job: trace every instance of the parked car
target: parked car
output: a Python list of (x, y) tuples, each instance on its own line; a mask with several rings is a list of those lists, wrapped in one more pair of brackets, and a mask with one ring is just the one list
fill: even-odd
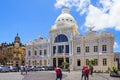
[(9, 72), (9, 70), (10, 70), (8, 66), (0, 66), (0, 72)]
[(11, 72), (18, 72), (19, 70), (20, 69), (16, 66), (9, 66), (10, 73)]
[(28, 66), (27, 69), (29, 71), (33, 71), (34, 66)]
[(41, 66), (37, 66), (39, 67), (36, 67), (37, 71), (42, 71), (43, 70)]
[(47, 70), (54, 70), (54, 67), (52, 66), (47, 66)]
[(42, 70), (44, 71), (47, 71), (48, 69), (48, 67), (46, 66), (42, 66)]

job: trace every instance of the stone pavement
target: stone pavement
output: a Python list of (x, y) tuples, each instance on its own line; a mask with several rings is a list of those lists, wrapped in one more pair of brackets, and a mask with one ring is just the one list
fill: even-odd
[[(67, 77), (62, 80), (81, 80), (81, 71), (73, 71), (69, 73), (67, 72), (63, 73), (67, 75)], [(96, 74), (93, 74), (93, 76), (90, 75), (89, 78), (89, 80), (105, 80), (107, 79), (103, 77)]]
[[(107, 73), (93, 73), (93, 76), (89, 75), (89, 80), (120, 80), (120, 78), (113, 77), (109, 77), (111, 76)], [(66, 73), (67, 77), (62, 80), (81, 80), (81, 71), (73, 71), (69, 73), (68, 72), (64, 72), (65, 75)]]
[[(55, 80), (55, 71), (39, 71), (37, 72), (28, 72), (28, 73), (26, 76), (25, 74), (23, 75), (22, 76), (20, 72), (14, 72), (4, 73), (0, 73), (0, 80)], [(93, 76), (89, 76), (89, 80), (120, 80), (120, 78), (113, 77), (109, 77), (111, 76), (107, 73), (108, 74), (104, 73), (93, 73)], [(81, 71), (71, 71), (70, 73), (68, 72), (63, 72), (63, 79), (61, 80), (81, 80)]]
[(0, 80), (21, 80), (25, 77), (23, 76), (22, 76), (20, 72), (11, 72), (7, 73), (0, 73)]
[[(26, 76), (24, 73), (24, 77), (23, 80), (55, 80), (56, 76), (55, 72), (53, 71), (35, 71), (37, 72), (34, 71), (32, 72), (28, 72), (28, 74)], [(67, 75), (64, 75), (63, 78), (67, 77)]]

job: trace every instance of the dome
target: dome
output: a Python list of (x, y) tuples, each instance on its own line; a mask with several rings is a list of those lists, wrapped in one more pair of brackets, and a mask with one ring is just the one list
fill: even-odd
[(16, 42), (20, 43), (20, 36), (19, 38), (18, 33), (15, 38), (14, 42)]
[(69, 27), (76, 26), (77, 28), (77, 26), (76, 22), (74, 18), (69, 12), (69, 8), (66, 8), (66, 7), (62, 9), (62, 13), (58, 16), (55, 22), (55, 25), (52, 26), (52, 29), (55, 29)]
[(56, 23), (61, 22), (66, 22), (64, 21), (69, 22), (75, 22), (75, 20), (72, 15), (69, 14), (69, 9), (67, 8), (63, 8), (62, 13), (57, 17), (56, 22)]

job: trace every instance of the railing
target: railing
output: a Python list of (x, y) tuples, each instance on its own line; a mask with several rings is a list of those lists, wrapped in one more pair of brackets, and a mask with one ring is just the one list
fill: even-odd
[(62, 56), (69, 55), (69, 53), (55, 53), (57, 54), (52, 54), (52, 56)]

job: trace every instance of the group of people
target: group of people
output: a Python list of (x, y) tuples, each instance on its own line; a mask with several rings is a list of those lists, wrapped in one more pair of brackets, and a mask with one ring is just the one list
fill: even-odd
[(83, 66), (82, 73), (81, 80), (83, 80), (84, 77), (84, 80), (89, 80), (89, 74), (92, 75), (93, 73), (93, 66), (88, 66), (90, 67), (86, 66)]
[(21, 73), (22, 75), (24, 71), (26, 75), (27, 73), (27, 66), (22, 66), (20, 67), (21, 69)]
[[(93, 66), (88, 66), (90, 67), (86, 66), (83, 66), (81, 79), (81, 80), (85, 79), (83, 80), (89, 80), (89, 73), (92, 77), (93, 71)], [(62, 80), (62, 71), (59, 66), (55, 69), (56, 75), (56, 80), (59, 80), (57, 79)]]

